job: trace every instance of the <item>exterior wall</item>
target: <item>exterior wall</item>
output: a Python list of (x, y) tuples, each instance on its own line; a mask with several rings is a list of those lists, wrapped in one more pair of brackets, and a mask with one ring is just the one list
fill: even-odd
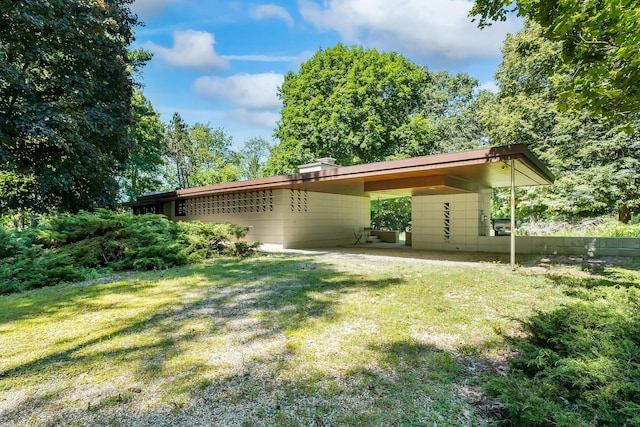
[(252, 227), (247, 235), (246, 240), (279, 245), (283, 245), (283, 225), (285, 214), (284, 204), (286, 200), (285, 190), (267, 190), (260, 191), (192, 198), (185, 201), (185, 216), (175, 216), (175, 202), (172, 202), (171, 219), (178, 221), (191, 221), (196, 220), (208, 223), (221, 223), (228, 222), (242, 226)]
[[(640, 238), (611, 238), (577, 237), (521, 236), (516, 236), (516, 254), (573, 255), (589, 257), (608, 256), (640, 256)], [(480, 237), (480, 251), (489, 252), (508, 253), (510, 249), (510, 239), (507, 235), (498, 237)]]
[(482, 219), (483, 215), (490, 215), (491, 190), (484, 189), (476, 193), (471, 193), (451, 195), (425, 196), (413, 196), (412, 201), (412, 248), (417, 249), (442, 250), (449, 251), (480, 251), (479, 237), (488, 235), (490, 226), (488, 218)]
[(354, 243), (354, 229), (366, 227), (370, 224), (370, 202), (368, 197), (363, 197), (313, 192), (301, 190), (285, 190), (288, 198), (284, 206), (288, 211), (285, 216), (283, 248), (307, 248), (330, 247)]
[(333, 247), (354, 242), (354, 228), (365, 227), (370, 223), (369, 198), (286, 189), (288, 190), (271, 190), (192, 198), (185, 201), (185, 216), (175, 216), (175, 202), (165, 205), (165, 211), (170, 219), (178, 221), (189, 221), (196, 220), (208, 223), (230, 222), (238, 225), (251, 227), (245, 240), (277, 245), (287, 248)]
[[(415, 196), (412, 200), (412, 248), (419, 249), (455, 251), (510, 253), (510, 236), (489, 237), (490, 220), (481, 221), (482, 215), (489, 215), (491, 196), (490, 190), (483, 190), (479, 193), (472, 194), (434, 196)], [(542, 254), (573, 255), (589, 257), (606, 256), (640, 256), (640, 238), (553, 237), (527, 236), (516, 236), (516, 254)], [(446, 235), (445, 203), (449, 203), (448, 239)]]
[(399, 231), (391, 231), (375, 230), (371, 230), (370, 233), (371, 236), (377, 236), (382, 242), (389, 243), (398, 243), (399, 239)]

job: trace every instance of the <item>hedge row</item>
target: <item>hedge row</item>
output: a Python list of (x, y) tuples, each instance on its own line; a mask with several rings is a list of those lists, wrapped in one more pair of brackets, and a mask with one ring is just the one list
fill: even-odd
[(222, 254), (247, 255), (258, 245), (237, 241), (246, 235), (248, 228), (229, 224), (205, 224), (198, 222), (172, 222), (161, 216), (152, 214), (136, 216), (122, 211), (99, 210), (95, 213), (81, 212), (74, 215), (64, 214), (47, 218), (41, 225), (20, 231), (0, 226), (0, 293), (8, 293), (73, 281), (83, 280), (93, 274), (111, 271), (162, 269), (201, 261)]

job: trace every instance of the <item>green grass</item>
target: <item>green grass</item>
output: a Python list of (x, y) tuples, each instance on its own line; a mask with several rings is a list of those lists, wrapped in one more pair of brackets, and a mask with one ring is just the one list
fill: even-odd
[[(0, 297), (0, 425), (146, 425), (331, 426), (379, 426), (488, 425), (496, 416), (481, 389), (484, 375), (500, 367), (509, 352), (504, 336), (519, 334), (519, 319), (527, 319), (540, 310), (549, 310), (579, 298), (567, 291), (575, 285), (561, 280), (567, 273), (535, 274), (525, 269), (514, 273), (502, 266), (466, 267), (430, 265), (416, 262), (337, 258), (313, 258), (267, 255), (244, 259), (219, 259), (205, 264), (144, 273), (122, 274), (92, 282), (56, 286)], [(615, 274), (636, 279), (637, 271), (619, 267)]]

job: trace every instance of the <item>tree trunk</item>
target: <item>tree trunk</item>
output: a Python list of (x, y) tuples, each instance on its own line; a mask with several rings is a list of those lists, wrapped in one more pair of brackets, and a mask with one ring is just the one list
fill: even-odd
[(629, 208), (626, 203), (624, 203), (620, 205), (618, 209), (619, 221), (625, 224), (629, 223), (631, 219), (631, 213)]

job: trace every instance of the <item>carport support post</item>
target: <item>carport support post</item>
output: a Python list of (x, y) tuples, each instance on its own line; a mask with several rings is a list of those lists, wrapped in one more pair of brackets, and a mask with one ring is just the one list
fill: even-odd
[(510, 260), (512, 272), (516, 269), (515, 260), (515, 161), (511, 159), (511, 186), (510, 209), (511, 218), (510, 223)]

